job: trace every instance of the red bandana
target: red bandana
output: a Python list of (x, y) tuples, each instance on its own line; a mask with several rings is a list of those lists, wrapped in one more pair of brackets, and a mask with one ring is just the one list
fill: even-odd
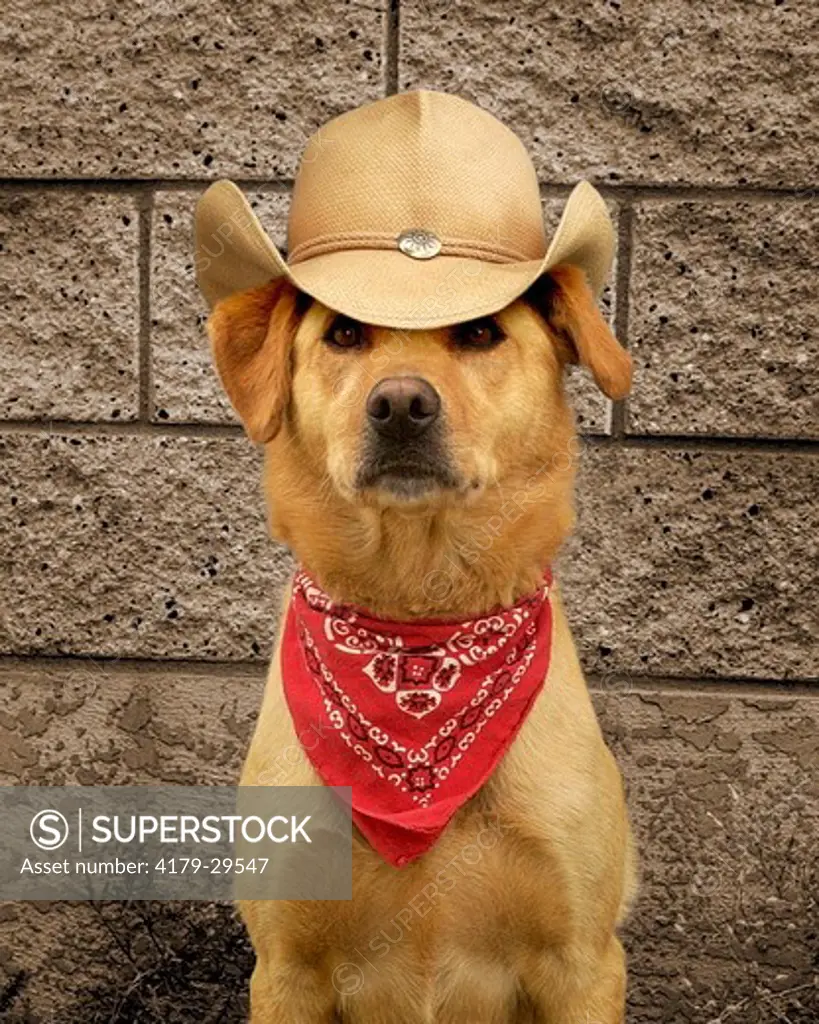
[(510, 607), (468, 621), (424, 620), (389, 623), (351, 606), (336, 604), (301, 570), (295, 576), (282, 644), (282, 671), (284, 691), (299, 739), (326, 786), (352, 786), (352, 817), (359, 830), (388, 862), (401, 868), (433, 846), (456, 811), (484, 785), (517, 734), (544, 683), (550, 661), (552, 621), (548, 576), (539, 590)]

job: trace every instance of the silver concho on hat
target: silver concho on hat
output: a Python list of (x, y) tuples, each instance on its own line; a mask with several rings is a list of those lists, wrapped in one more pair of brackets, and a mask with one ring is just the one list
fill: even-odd
[(423, 229), (416, 228), (402, 232), (397, 239), (398, 248), (406, 255), (416, 259), (431, 259), (441, 252), (441, 241), (433, 232)]

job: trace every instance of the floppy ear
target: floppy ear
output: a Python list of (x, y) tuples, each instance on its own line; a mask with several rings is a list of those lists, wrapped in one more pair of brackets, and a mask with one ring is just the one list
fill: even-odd
[(280, 278), (263, 286), (234, 294), (218, 303), (209, 318), (207, 327), (214, 361), (221, 381), (250, 438), (257, 442), (269, 442), (278, 432), (289, 396), (292, 374), (292, 345), (304, 308), (303, 295), (285, 278)]
[(532, 286), (526, 296), (545, 319), (560, 340), (568, 344), (568, 361), (582, 364), (589, 368), (599, 388), (611, 399), (622, 399), (629, 393), (632, 373), (632, 362), (629, 353), (619, 344), (598, 308), (583, 271), (575, 266), (564, 264), (553, 268)]

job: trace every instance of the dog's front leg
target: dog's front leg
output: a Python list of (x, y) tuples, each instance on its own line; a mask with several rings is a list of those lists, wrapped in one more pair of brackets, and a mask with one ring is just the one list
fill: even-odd
[(250, 1011), (249, 1024), (332, 1024), (337, 1020), (336, 1011), (337, 995), (329, 979), (320, 972), (310, 967), (267, 961), (259, 959), (254, 969), (250, 986)]
[(547, 955), (540, 968), (524, 977), (524, 986), (536, 1009), (535, 1024), (625, 1024), (626, 965), (623, 948), (616, 936), (612, 936), (610, 943), (593, 968), (584, 967), (581, 979), (570, 965), (571, 961), (551, 953)]

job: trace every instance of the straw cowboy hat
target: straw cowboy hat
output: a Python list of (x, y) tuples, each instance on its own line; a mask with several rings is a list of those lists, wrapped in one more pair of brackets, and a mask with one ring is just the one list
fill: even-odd
[(283, 277), (326, 306), (359, 321), (392, 328), (436, 328), (494, 313), (521, 295), (539, 276), (560, 262), (582, 267), (595, 294), (600, 293), (610, 270), (614, 249), (614, 233), (605, 203), (590, 183), (580, 182), (568, 198), (559, 225), (547, 245), (534, 166), (519, 138), (491, 114), (454, 95), (421, 90), (398, 94), (347, 112), (320, 128), (308, 141), (294, 185), (288, 225), (288, 253), (286, 261), (264, 230), (241, 191), (231, 181), (217, 181), (200, 197), (195, 226), (197, 280), (210, 306), (229, 295)]

